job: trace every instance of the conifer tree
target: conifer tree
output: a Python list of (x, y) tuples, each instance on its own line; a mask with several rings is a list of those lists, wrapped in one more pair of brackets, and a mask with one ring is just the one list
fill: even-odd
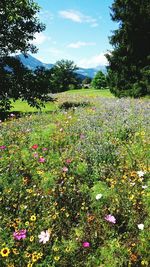
[(143, 95), (150, 94), (150, 0), (115, 0), (111, 8), (111, 14), (112, 20), (119, 23), (119, 29), (115, 30), (110, 38), (110, 43), (113, 47), (113, 51), (106, 55), (109, 62), (109, 73), (108, 78), (111, 90), (115, 95), (120, 97), (129, 95), (134, 97), (138, 97)]

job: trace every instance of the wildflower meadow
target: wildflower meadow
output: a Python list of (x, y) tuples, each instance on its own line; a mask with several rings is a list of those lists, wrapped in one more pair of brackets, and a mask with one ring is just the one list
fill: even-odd
[(149, 162), (150, 158), (150, 101), (146, 99), (132, 99), (124, 98), (120, 99), (90, 95), (86, 96), (77, 94), (70, 94), (64, 93), (59, 96), (54, 110), (49, 113), (25, 114), (19, 118), (12, 114), (5, 120), (0, 122), (0, 203), (1, 207), (0, 216), (0, 267), (116, 267), (150, 267), (150, 182), (149, 178), (150, 170)]

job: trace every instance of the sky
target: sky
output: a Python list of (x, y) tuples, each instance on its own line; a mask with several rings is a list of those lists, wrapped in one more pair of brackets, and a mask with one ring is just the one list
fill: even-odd
[(106, 65), (107, 61), (104, 55), (107, 51), (112, 49), (111, 44), (110, 46), (108, 36), (112, 36), (112, 31), (117, 28), (117, 24), (112, 21), (110, 15), (110, 8), (114, 0), (35, 0), (41, 8), (41, 10), (38, 16), (41, 22), (45, 23), (46, 27), (45, 31), (36, 34), (33, 42), (39, 50), (35, 57), (45, 63), (56, 63), (56, 61), (63, 59), (73, 60), (78, 67), (89, 68), (94, 68), (102, 65)]

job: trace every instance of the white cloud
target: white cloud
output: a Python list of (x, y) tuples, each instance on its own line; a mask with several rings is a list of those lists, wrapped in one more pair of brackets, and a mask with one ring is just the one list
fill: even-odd
[(95, 67), (100, 66), (108, 65), (108, 62), (105, 56), (105, 53), (101, 53), (97, 55), (90, 58), (84, 58), (78, 61), (77, 64), (79, 66), (85, 68), (91, 68)]
[(47, 36), (41, 32), (42, 33), (35, 33), (34, 38), (35, 38), (32, 42), (32, 44), (36, 45), (40, 45), (44, 43), (46, 41), (51, 39), (51, 38)]
[(59, 11), (59, 15), (63, 18), (71, 20), (78, 23), (87, 23), (91, 25), (91, 27), (97, 27), (98, 25), (98, 24), (96, 19), (91, 17), (92, 16), (87, 16), (80, 12), (75, 10), (61, 10), (63, 11)]
[(75, 22), (81, 23), (82, 21), (81, 14), (80, 13), (76, 11), (70, 10), (66, 11), (68, 10), (61, 10), (63, 11), (59, 11), (59, 14), (62, 18), (69, 19)]
[(83, 42), (79, 41), (75, 43), (70, 43), (68, 46), (68, 47), (77, 49), (81, 47), (89, 46), (93, 46), (97, 44), (93, 42)]

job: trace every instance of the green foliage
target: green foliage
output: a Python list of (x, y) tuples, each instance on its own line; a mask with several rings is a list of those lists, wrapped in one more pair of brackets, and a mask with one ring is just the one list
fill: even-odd
[[(83, 107), (79, 106), (74, 110), (58, 110), (51, 115), (39, 113), (17, 119), (13, 116), (1, 123), (0, 148), (0, 266), (4, 267), (13, 266), (29, 267), (33, 266), (42, 267), (50, 266), (57, 267), (71, 266), (82, 267), (123, 267), (130, 266), (134, 267), (141, 266), (148, 267), (150, 260), (149, 226), (150, 202), (149, 174), (150, 170), (148, 165), (149, 157), (149, 100), (118, 100), (111, 98), (90, 97), (70, 94), (66, 92), (63, 96), (63, 101), (89, 101), (91, 105)], [(26, 231), (24, 237), (17, 239), (21, 230)], [(116, 221), (111, 221), (107, 219), (108, 214)], [(44, 237), (45, 242), (41, 242), (40, 234)], [(62, 98), (62, 93), (58, 97), (58, 103)], [(43, 232), (47, 235), (45, 240)]]
[(97, 89), (101, 89), (106, 87), (107, 86), (106, 79), (106, 78), (102, 71), (98, 71), (94, 78), (93, 79), (91, 84), (93, 88)]
[(14, 100), (20, 99), (25, 100), (32, 106), (39, 108), (42, 104), (46, 97), (49, 87), (48, 80), (44, 77), (48, 74), (43, 70), (37, 70), (33, 73), (22, 65), (17, 59), (9, 56), (11, 54), (19, 51), (24, 53), (31, 52), (36, 52), (36, 48), (31, 42), (34, 38), (35, 33), (43, 31), (45, 28), (44, 24), (40, 23), (37, 14), (39, 11), (39, 7), (34, 1), (30, 0), (23, 1), (21, 0), (12, 0), (8, 1), (1, 1), (0, 4), (0, 81), (1, 85), (0, 98), (0, 111), (5, 112), (11, 108), (10, 97)]
[(5, 1), (0, 1), (0, 55), (3, 56), (9, 55), (10, 53), (14, 53), (20, 51), (24, 53), (27, 53), (28, 51), (35, 52), (36, 48), (31, 42), (34, 38), (34, 34), (37, 32), (42, 32), (45, 28), (45, 26), (41, 23), (39, 21), (37, 14), (40, 10), (38, 5), (32, 0), (8, 0), (10, 1), (3, 0)]
[(5, 112), (6, 110), (10, 110), (11, 106), (11, 100), (10, 102), (11, 97), (15, 102), (15, 100), (20, 99), (27, 101), (29, 105), (35, 107), (39, 108), (43, 105), (43, 101), (47, 100), (47, 95), (50, 91), (50, 84), (49, 79), (50, 75), (50, 71), (46, 70), (43, 68), (38, 68), (33, 72), (30, 70), (24, 67), (22, 63), (16, 58), (12, 57), (2, 57), (0, 63), (1, 88), (0, 97), (0, 110), (1, 112)]
[(109, 85), (111, 89), (111, 92), (120, 97), (124, 96), (128, 96), (138, 97), (146, 95), (150, 93), (150, 72), (149, 68), (150, 60), (150, 34), (149, 30), (150, 20), (150, 4), (149, 0), (142, 1), (140, 0), (129, 0), (125, 1), (121, 0), (115, 0), (112, 5), (111, 12), (112, 20), (119, 23), (119, 29), (114, 31), (114, 34), (110, 37), (110, 42), (112, 46), (113, 44), (114, 50), (106, 55), (109, 62)]
[(77, 89), (79, 82), (79, 80), (77, 74), (74, 72), (78, 69), (76, 66), (73, 61), (67, 60), (61, 60), (57, 62), (56, 63), (52, 69), (51, 68), (52, 73), (51, 78), (51, 83), (52, 91), (56, 93), (65, 91), (69, 89), (72, 84), (72, 86), (74, 85)]

